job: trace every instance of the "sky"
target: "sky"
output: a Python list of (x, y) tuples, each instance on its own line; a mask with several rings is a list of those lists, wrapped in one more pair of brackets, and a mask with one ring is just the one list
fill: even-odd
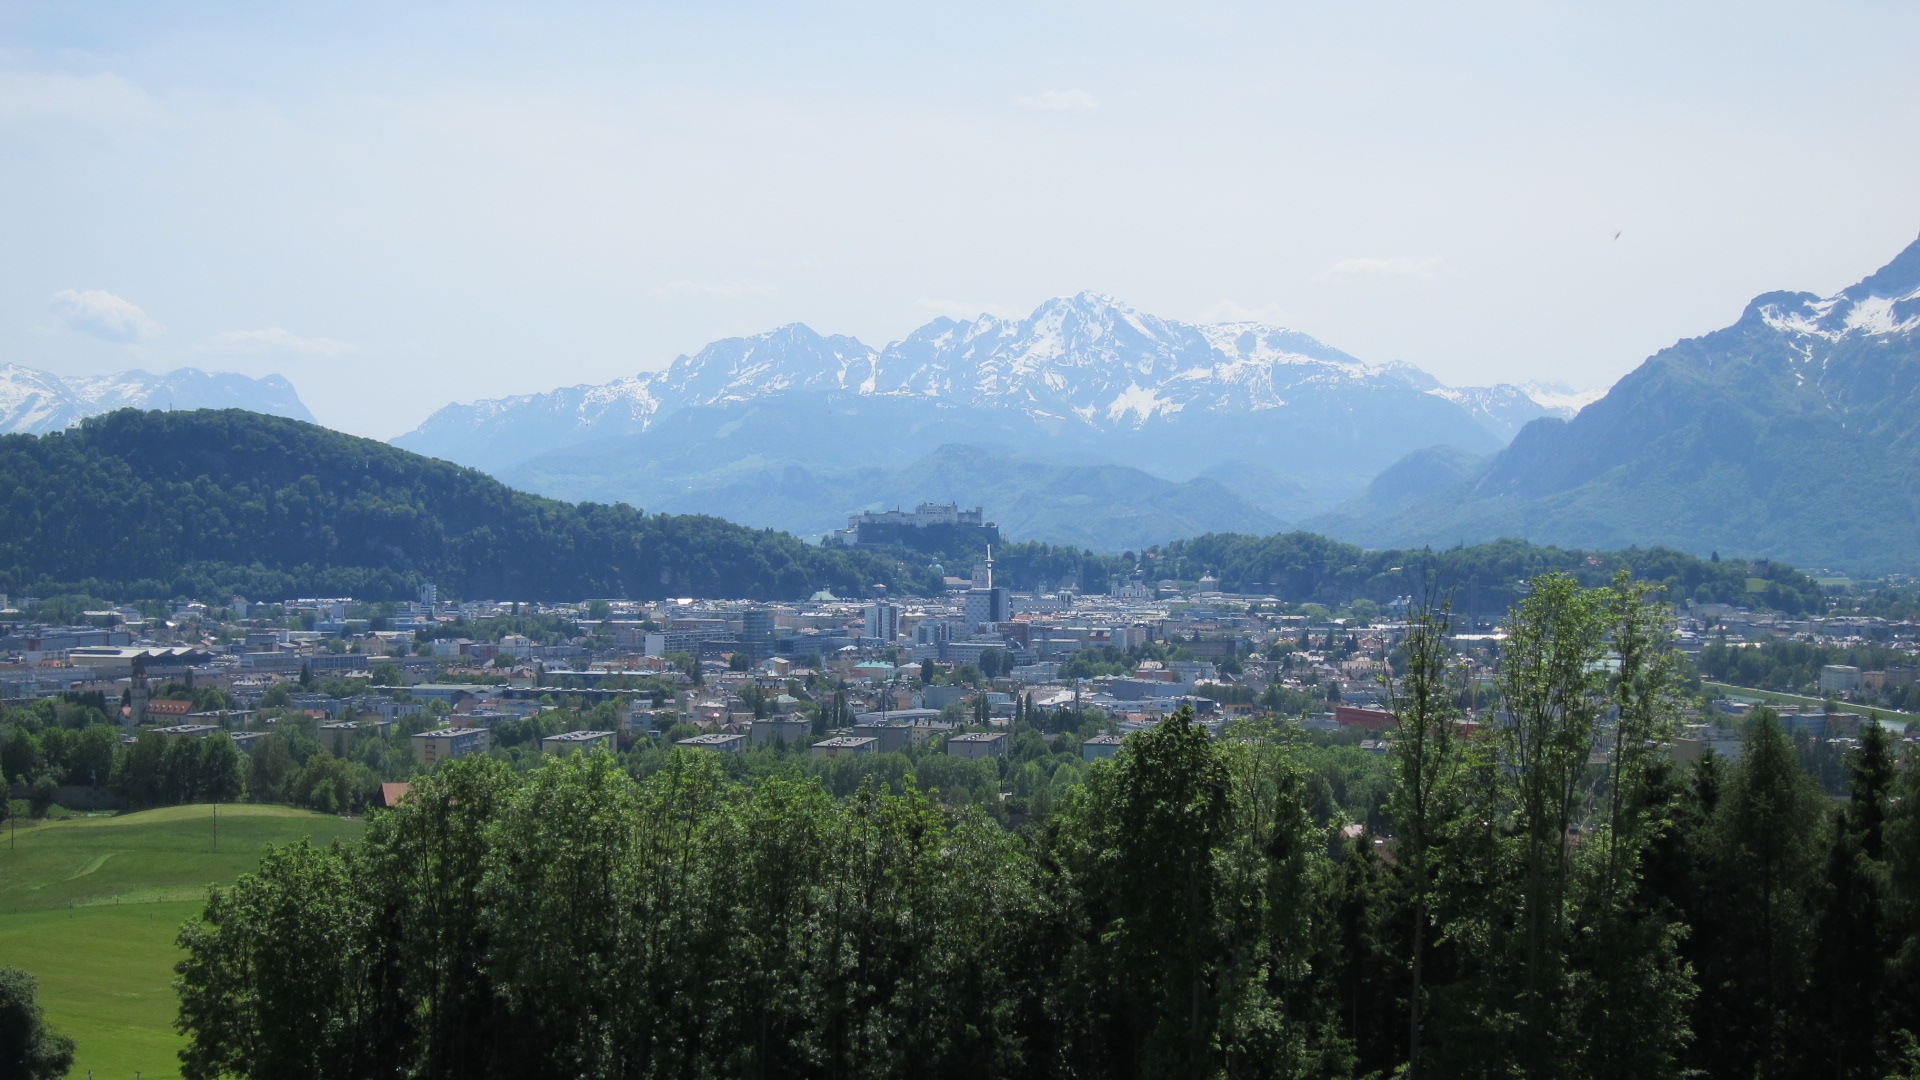
[(1433, 2), (922, 3), (114, 4), (12, 0), (0, 7), (0, 360), (68, 374), (185, 367), (288, 376), (323, 424), (384, 439), (409, 430), (442, 404), (609, 379), (662, 366), (714, 339), (799, 322), (882, 346), (937, 315), (1024, 314), (1049, 297), (1095, 289), (1164, 317), (1201, 321), (1254, 318), (1300, 329), (1370, 362), (1408, 361), (1457, 386), (1536, 380), (1603, 388), (1663, 345), (1731, 323), (1754, 294), (1789, 287), (1827, 295), (1867, 275), (1920, 235), (1920, 5), (1901, 2)]

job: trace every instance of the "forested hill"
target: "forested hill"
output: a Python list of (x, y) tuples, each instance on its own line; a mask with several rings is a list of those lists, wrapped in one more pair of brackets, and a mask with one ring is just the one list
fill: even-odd
[[(856, 597), (878, 582), (897, 592), (925, 594), (940, 588), (928, 564), (945, 557), (949, 571), (964, 572), (978, 552), (860, 551), (812, 545), (784, 533), (742, 527), (713, 517), (649, 514), (622, 504), (570, 504), (517, 492), (477, 471), (293, 420), (242, 411), (122, 412), (89, 419), (65, 434), (0, 436), (0, 591), (17, 594), (75, 592), (117, 598), (330, 595), (383, 599), (412, 597), (421, 581), (433, 581), (450, 597), (524, 599), (691, 596), (800, 599), (822, 588)], [(1621, 567), (1667, 587), (1670, 598), (1733, 602), (1797, 613), (1819, 607), (1818, 584), (1783, 563), (1705, 560), (1663, 549), (1590, 552), (1503, 541), (1442, 551), (1368, 550), (1305, 532), (1272, 535), (1210, 534), (1119, 557), (1034, 542), (1005, 544), (996, 552), (1001, 581), (1019, 590), (1071, 587), (1102, 593), (1114, 575), (1193, 582), (1211, 570), (1226, 589), (1341, 606), (1361, 598), (1382, 602), (1420, 591), (1429, 572), (1465, 612), (1497, 619), (1517, 597), (1516, 584), (1551, 571), (1568, 571), (1597, 584)]]
[(446, 595), (534, 600), (613, 596), (648, 598), (683, 595), (797, 599), (824, 588), (849, 597), (878, 582), (909, 592), (931, 588), (926, 571), (866, 553), (820, 548), (783, 533), (749, 529), (711, 517), (650, 515), (624, 504), (570, 504), (519, 493), (477, 471), (298, 421), (237, 410), (165, 412), (121, 411), (93, 418), (65, 434), (0, 436), (0, 592), (81, 591), (109, 597), (350, 595), (371, 599), (411, 598), (421, 581), (435, 581)]

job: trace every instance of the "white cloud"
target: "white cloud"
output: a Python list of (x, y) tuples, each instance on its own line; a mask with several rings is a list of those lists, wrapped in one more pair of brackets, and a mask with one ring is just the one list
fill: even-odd
[(1014, 97), (1014, 103), (1019, 106), (1038, 110), (1083, 112), (1096, 110), (1098, 104), (1093, 95), (1084, 89), (1075, 88), (1071, 89), (1050, 89), (1035, 95)]
[(656, 295), (675, 297), (707, 296), (728, 299), (735, 299), (752, 295), (768, 295), (776, 292), (775, 287), (767, 283), (751, 280), (708, 282), (682, 280), (669, 283), (655, 290)]
[(99, 290), (78, 291), (67, 289), (53, 295), (49, 307), (61, 325), (67, 328), (81, 331), (109, 341), (126, 343), (152, 338), (164, 329), (137, 306), (114, 294)]
[(292, 356), (320, 358), (338, 357), (356, 350), (353, 345), (328, 339), (303, 337), (277, 326), (259, 330), (231, 330), (222, 332), (201, 347), (199, 351), (217, 355), (257, 357)]
[(1329, 279), (1354, 276), (1389, 276), (1431, 278), (1442, 260), (1437, 257), (1407, 257), (1373, 258), (1358, 257), (1343, 259), (1335, 263), (1320, 274), (1323, 279)]

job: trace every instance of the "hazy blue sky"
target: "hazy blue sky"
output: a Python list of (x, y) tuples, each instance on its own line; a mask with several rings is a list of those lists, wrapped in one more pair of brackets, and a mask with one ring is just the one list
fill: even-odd
[(1171, 318), (1259, 317), (1299, 328), (1370, 361), (1409, 360), (1456, 384), (1542, 379), (1603, 386), (1673, 339), (1725, 325), (1754, 293), (1781, 287), (1830, 292), (1872, 271), (1920, 233), (1920, 5), (1909, 3), (1724, 3), (652, 3), (519, 5), (46, 3), (0, 4), (0, 359), (70, 373), (185, 366), (288, 375), (324, 423), (385, 438), (450, 400), (526, 392), (654, 368), (715, 338), (798, 321), (881, 345), (938, 313), (1025, 312), (1047, 297), (1094, 288)]

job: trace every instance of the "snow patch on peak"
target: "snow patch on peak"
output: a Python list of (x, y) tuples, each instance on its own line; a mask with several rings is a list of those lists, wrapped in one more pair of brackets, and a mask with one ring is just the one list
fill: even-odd
[[(1894, 298), (1870, 296), (1854, 303), (1844, 317), (1844, 324), (1848, 330), (1858, 330), (1865, 334), (1875, 336), (1909, 331), (1920, 327), (1920, 314), (1898, 319), (1894, 309), (1897, 302)], [(1900, 300), (1908, 300), (1912, 297), (1904, 297)]]
[(1171, 413), (1180, 411), (1185, 405), (1161, 395), (1154, 388), (1142, 387), (1135, 383), (1129, 383), (1128, 387), (1114, 398), (1106, 410), (1108, 421), (1119, 421), (1130, 412), (1136, 417), (1135, 426), (1145, 423), (1157, 413)]
[(1532, 400), (1550, 411), (1562, 412), (1569, 417), (1576, 414), (1586, 406), (1606, 396), (1609, 388), (1595, 388), (1576, 390), (1560, 383), (1546, 383), (1532, 381), (1519, 385), (1520, 390)]

